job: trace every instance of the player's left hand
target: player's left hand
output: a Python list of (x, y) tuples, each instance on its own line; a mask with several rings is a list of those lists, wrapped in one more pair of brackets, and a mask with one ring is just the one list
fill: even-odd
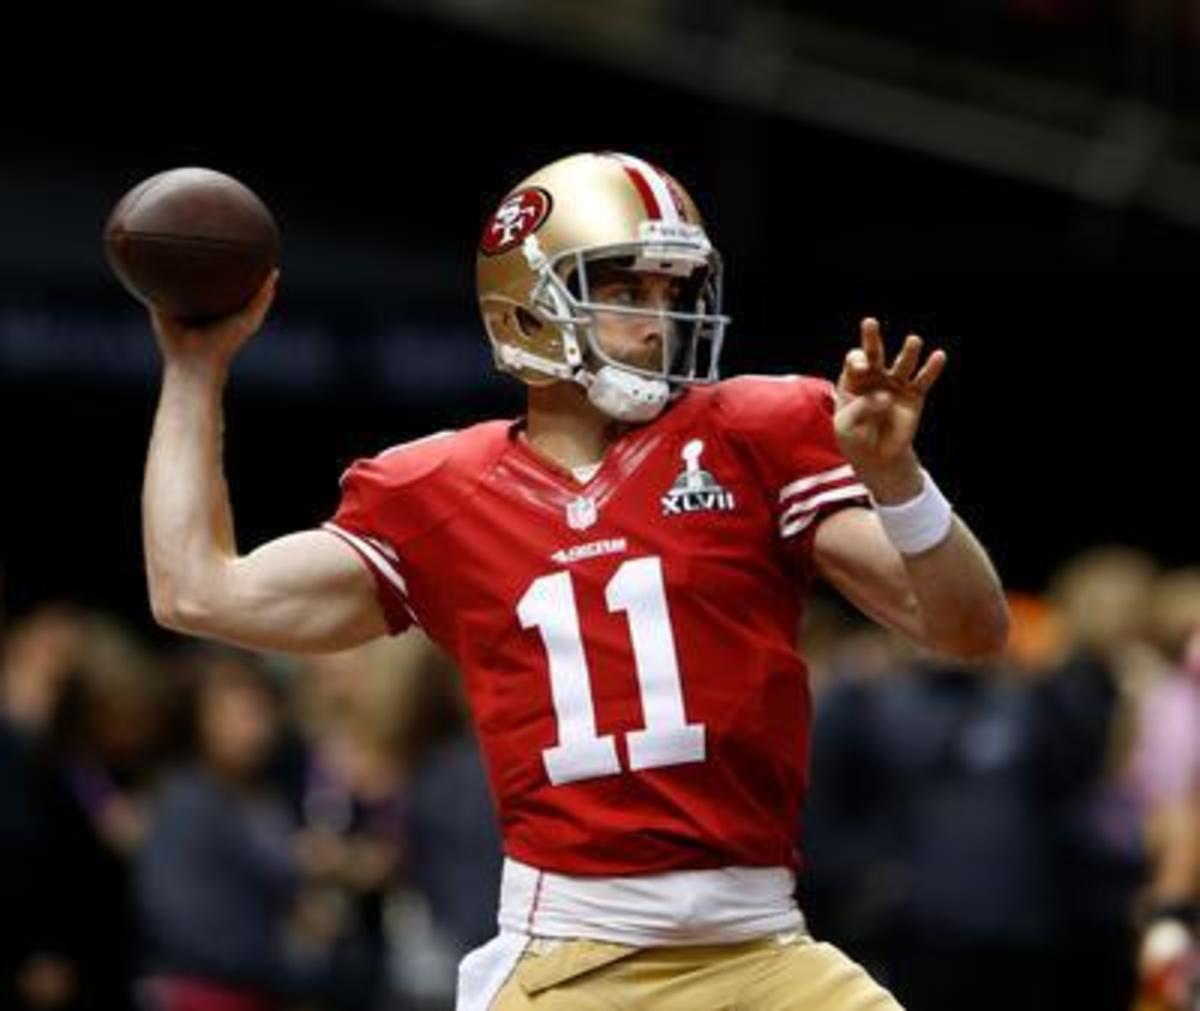
[(930, 354), (918, 370), (924, 341), (915, 334), (908, 335), (890, 367), (887, 363), (885, 349), (878, 321), (868, 317), (860, 323), (861, 345), (848, 352), (837, 386), (837, 404), (834, 422), (840, 448), (857, 473), (880, 501), (900, 501), (919, 493), (922, 481), (912, 445), (927, 395), (945, 367), (946, 353), (939, 349)]

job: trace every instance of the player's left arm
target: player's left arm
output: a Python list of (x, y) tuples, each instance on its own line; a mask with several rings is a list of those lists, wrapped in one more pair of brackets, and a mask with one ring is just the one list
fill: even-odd
[[(1001, 583), (985, 551), (961, 519), (955, 516), (936, 542), (915, 552), (903, 553), (894, 545), (877, 513), (849, 507), (826, 518), (815, 530), (814, 560), (821, 575), (864, 612), (932, 651), (962, 658), (979, 658), (1000, 652), (1007, 640), (1009, 616)], [(925, 489), (925, 479), (912, 444), (927, 395), (945, 366), (946, 354), (935, 350), (919, 369), (922, 339), (910, 334), (890, 368), (887, 364), (878, 322), (866, 318), (861, 327), (861, 346), (849, 351), (838, 385), (834, 425), (840, 448), (879, 507), (893, 507), (915, 502)]]

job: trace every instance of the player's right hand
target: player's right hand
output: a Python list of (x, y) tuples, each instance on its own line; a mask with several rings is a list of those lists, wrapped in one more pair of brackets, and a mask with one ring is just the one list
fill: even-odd
[(215, 366), (226, 367), (249, 337), (258, 331), (275, 297), (279, 271), (274, 269), (248, 304), (242, 309), (226, 317), (199, 325), (191, 324), (170, 316), (153, 307), (149, 308), (151, 321), (165, 365), (198, 368)]

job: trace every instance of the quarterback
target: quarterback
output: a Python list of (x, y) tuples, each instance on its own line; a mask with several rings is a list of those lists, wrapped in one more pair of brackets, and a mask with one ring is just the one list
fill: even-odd
[(547, 165), (507, 194), (484, 227), (477, 258), (478, 301), (497, 366), (528, 386), (525, 416), (441, 433), (356, 461), (342, 477), (340, 506), (324, 525), (239, 553), (221, 463), (223, 390), (235, 352), (259, 326), (275, 294), (273, 277), (244, 312), (199, 329), (152, 314), (165, 368), (143, 486), (145, 554), (153, 613), (167, 627), (260, 649), (333, 651), (418, 625), (460, 665), (504, 836), (506, 858), (497, 938), (462, 962), (458, 1001), (464, 1011), (609, 1007), (767, 1011), (867, 1011), (897, 1008), (894, 998), (838, 950), (811, 939), (792, 894), (800, 861), (793, 834), (806, 786), (811, 709), (804, 662), (794, 646), (808, 587), (821, 577), (865, 612), (928, 649), (969, 659), (1001, 648), (1009, 621), (1001, 587), (986, 554), (919, 463), (912, 446), (924, 403), (946, 360), (911, 334), (889, 362), (877, 322), (865, 319), (836, 385), (806, 376), (717, 378), (727, 319), (721, 308), (722, 262), (688, 193), (662, 169), (628, 155), (588, 152)]

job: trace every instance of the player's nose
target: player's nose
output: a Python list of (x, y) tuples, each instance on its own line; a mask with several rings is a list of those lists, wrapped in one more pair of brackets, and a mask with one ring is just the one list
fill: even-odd
[(648, 315), (641, 320), (637, 335), (638, 342), (645, 348), (655, 347), (660, 348), (670, 342), (674, 335), (675, 329), (675, 322), (666, 315), (666, 308), (651, 307), (650, 311), (654, 315)]
[(642, 310), (632, 335), (643, 354), (662, 354), (664, 348), (672, 346), (676, 331), (676, 324), (669, 314), (674, 308), (674, 289), (667, 279), (653, 278), (644, 283), (641, 293), (640, 306)]

